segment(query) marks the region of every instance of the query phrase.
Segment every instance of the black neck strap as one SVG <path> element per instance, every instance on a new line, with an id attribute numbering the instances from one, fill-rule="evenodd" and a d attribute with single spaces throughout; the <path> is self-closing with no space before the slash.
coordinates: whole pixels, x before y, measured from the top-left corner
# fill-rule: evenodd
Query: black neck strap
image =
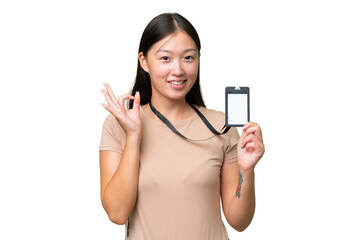
<path id="1" fill-rule="evenodd" d="M 163 122 L 175 133 L 181 137 L 188 140 L 193 141 L 203 141 L 208 139 L 200 140 L 193 140 L 186 137 L 179 132 L 177 130 L 165 116 L 163 116 L 149 101 L 149 105 L 154 114 Z M 208 129 L 216 135 L 221 135 L 227 133 L 230 129 L 230 127 L 226 127 L 226 125 L 225 124 L 219 133 L 208 121 L 205 117 L 196 107 L 191 104 L 190 105 L 194 110 L 200 118 L 208 128 Z"/>

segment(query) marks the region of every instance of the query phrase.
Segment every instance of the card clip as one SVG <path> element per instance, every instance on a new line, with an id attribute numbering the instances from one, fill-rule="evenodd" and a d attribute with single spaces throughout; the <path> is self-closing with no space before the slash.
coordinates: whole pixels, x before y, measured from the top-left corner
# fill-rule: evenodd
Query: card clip
<path id="1" fill-rule="evenodd" d="M 235 90 L 240 90 L 240 86 L 235 86 Z"/>

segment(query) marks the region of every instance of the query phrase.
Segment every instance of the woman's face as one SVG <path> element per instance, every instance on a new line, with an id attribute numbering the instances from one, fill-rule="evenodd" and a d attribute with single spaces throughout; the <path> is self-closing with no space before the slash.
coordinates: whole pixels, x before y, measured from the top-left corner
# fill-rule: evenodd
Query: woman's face
<path id="1" fill-rule="evenodd" d="M 139 55 L 139 60 L 142 67 L 150 75 L 152 87 L 152 98 L 166 98 L 170 100 L 183 100 L 194 84 L 197 78 L 199 66 L 199 52 L 195 43 L 191 37 L 186 33 L 182 31 L 177 31 L 152 45 L 148 52 L 146 58 L 141 52 Z"/>

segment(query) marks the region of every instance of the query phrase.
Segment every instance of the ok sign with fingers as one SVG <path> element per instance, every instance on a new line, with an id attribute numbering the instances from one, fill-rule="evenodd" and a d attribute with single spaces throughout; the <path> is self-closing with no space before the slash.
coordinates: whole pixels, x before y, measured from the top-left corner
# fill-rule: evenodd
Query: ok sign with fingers
<path id="1" fill-rule="evenodd" d="M 112 90 L 108 84 L 104 83 L 106 89 L 101 89 L 101 91 L 104 95 L 107 102 L 107 104 L 103 103 L 102 104 L 117 120 L 118 122 L 124 130 L 127 136 L 128 137 L 132 136 L 140 139 L 142 130 L 141 126 L 140 115 L 140 93 L 136 91 L 135 97 L 129 94 L 125 94 L 121 96 L 117 99 L 114 95 Z M 134 100 L 133 108 L 128 110 L 125 107 L 125 100 Z"/>

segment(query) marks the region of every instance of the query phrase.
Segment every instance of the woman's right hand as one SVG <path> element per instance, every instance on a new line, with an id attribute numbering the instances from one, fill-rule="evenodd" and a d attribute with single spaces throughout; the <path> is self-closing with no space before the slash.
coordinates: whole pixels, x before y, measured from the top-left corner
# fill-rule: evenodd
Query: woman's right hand
<path id="1" fill-rule="evenodd" d="M 129 94 L 122 95 L 117 100 L 110 87 L 107 83 L 103 83 L 106 89 L 107 90 L 101 89 L 102 94 L 103 93 L 108 104 L 102 103 L 103 106 L 113 115 L 114 115 L 117 120 L 126 133 L 127 137 L 134 137 L 140 141 L 142 131 L 140 117 L 140 96 L 139 92 L 136 92 L 135 97 Z M 134 100 L 133 107 L 132 109 L 127 110 L 124 105 L 126 99 Z"/>

